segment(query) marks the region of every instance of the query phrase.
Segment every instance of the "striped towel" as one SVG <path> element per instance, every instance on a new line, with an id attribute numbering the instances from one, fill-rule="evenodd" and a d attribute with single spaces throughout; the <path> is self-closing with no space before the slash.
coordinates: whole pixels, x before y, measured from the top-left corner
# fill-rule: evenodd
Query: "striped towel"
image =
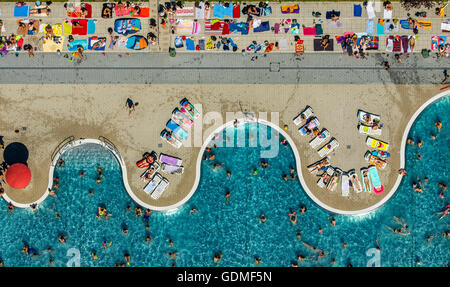
<path id="1" fill-rule="evenodd" d="M 430 21 L 426 21 L 420 20 L 416 22 L 418 23 L 418 28 L 428 29 L 432 29 L 432 22 Z"/>
<path id="2" fill-rule="evenodd" d="M 220 20 L 206 20 L 205 23 L 205 34 L 210 35 L 221 35 L 223 30 L 224 22 Z"/>
<path id="3" fill-rule="evenodd" d="M 194 26 L 194 24 L 193 20 L 189 19 L 177 19 L 177 33 L 182 35 L 185 34 L 192 34 Z"/>

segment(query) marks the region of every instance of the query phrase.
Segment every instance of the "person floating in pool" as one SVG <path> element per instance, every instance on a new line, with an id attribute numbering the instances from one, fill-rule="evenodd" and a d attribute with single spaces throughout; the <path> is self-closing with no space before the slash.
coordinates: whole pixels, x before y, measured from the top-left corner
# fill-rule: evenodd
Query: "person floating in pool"
<path id="1" fill-rule="evenodd" d="M 407 141 L 408 144 L 413 145 L 414 144 L 414 140 L 412 138 L 408 138 Z"/>
<path id="2" fill-rule="evenodd" d="M 62 243 L 66 243 L 67 237 L 67 236 L 62 235 L 64 234 L 59 234 L 58 237 L 59 242 Z"/>
<path id="3" fill-rule="evenodd" d="M 231 173 L 228 169 L 226 172 L 227 174 L 227 178 L 230 179 L 231 177 Z"/>
<path id="4" fill-rule="evenodd" d="M 435 122 L 435 125 L 438 129 L 439 134 L 440 133 L 442 126 L 442 122 L 438 120 L 438 121 Z"/>
<path id="5" fill-rule="evenodd" d="M 225 200 L 226 198 L 225 204 L 228 204 L 231 193 L 232 192 L 228 190 L 225 195 Z"/>
<path id="6" fill-rule="evenodd" d="M 215 254 L 213 260 L 214 263 L 216 263 L 220 260 L 221 260 L 223 255 L 222 252 L 219 252 Z"/>
<path id="7" fill-rule="evenodd" d="M 108 244 L 107 240 L 103 240 L 102 243 L 102 245 L 105 250 L 110 246 L 112 245 L 112 241 L 111 240 Z"/>
<path id="8" fill-rule="evenodd" d="M 152 211 L 149 209 L 145 209 L 144 214 L 144 220 L 149 220 L 150 215 L 151 217 Z"/>
<path id="9" fill-rule="evenodd" d="M 189 212 L 189 216 L 190 215 L 193 213 L 198 213 L 198 210 L 196 208 L 192 208 Z"/>
<path id="10" fill-rule="evenodd" d="M 400 219 L 395 216 L 394 217 L 395 221 L 401 225 L 401 228 L 392 228 L 388 226 L 386 226 L 389 230 L 397 234 L 404 235 L 409 235 L 410 233 L 408 229 L 408 227 L 407 223 L 404 219 Z"/>
<path id="11" fill-rule="evenodd" d="M 259 218 L 262 223 L 264 223 L 268 220 L 267 219 L 264 214 L 265 213 L 262 213 Z"/>
<path id="12" fill-rule="evenodd" d="M 149 233 L 146 237 L 146 242 L 151 242 L 152 240 L 152 238 L 150 234 Z"/>
<path id="13" fill-rule="evenodd" d="M 93 260 L 97 260 L 98 258 L 97 254 L 94 248 L 91 253 L 92 258 Z"/>
<path id="14" fill-rule="evenodd" d="M 135 210 L 135 215 L 136 217 L 140 217 L 142 214 L 142 209 L 140 207 L 136 207 Z"/>
<path id="15" fill-rule="evenodd" d="M 254 257 L 254 261 L 257 266 L 259 263 L 262 263 L 262 261 L 261 257 L 257 256 L 258 257 Z"/>
<path id="16" fill-rule="evenodd" d="M 171 238 L 169 238 L 165 241 L 169 242 L 169 247 L 173 247 L 174 245 L 174 243 Z"/>
<path id="17" fill-rule="evenodd" d="M 131 259 L 131 257 L 128 252 L 125 252 L 124 254 L 124 258 L 127 265 L 130 265 Z"/>
<path id="18" fill-rule="evenodd" d="M 334 217 L 332 216 L 328 218 L 330 219 L 330 225 L 334 227 L 336 226 L 336 221 Z"/>
<path id="19" fill-rule="evenodd" d="M 297 215 L 295 211 L 291 213 L 289 213 L 289 218 L 292 224 L 295 225 L 297 224 Z"/>

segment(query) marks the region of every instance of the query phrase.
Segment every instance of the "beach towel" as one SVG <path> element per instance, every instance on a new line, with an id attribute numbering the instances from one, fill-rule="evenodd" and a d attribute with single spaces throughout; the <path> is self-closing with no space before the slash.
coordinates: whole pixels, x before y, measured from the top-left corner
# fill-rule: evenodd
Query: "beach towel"
<path id="1" fill-rule="evenodd" d="M 134 14 L 134 7 L 131 7 L 130 12 L 130 16 L 135 17 L 137 17 L 148 18 L 150 14 L 150 9 L 147 7 L 140 7 L 139 14 Z"/>
<path id="2" fill-rule="evenodd" d="M 62 24 L 62 31 L 64 35 L 72 35 L 72 24 L 71 22 L 66 20 Z"/>
<path id="3" fill-rule="evenodd" d="M 409 25 L 409 21 L 405 19 L 401 20 L 400 21 L 400 26 L 404 29 L 410 29 Z"/>
<path id="4" fill-rule="evenodd" d="M 394 36 L 393 47 L 393 52 L 401 52 L 401 37 L 399 36 Z"/>
<path id="5" fill-rule="evenodd" d="M 186 38 L 186 50 L 190 50 L 194 51 L 195 49 L 195 43 L 194 39 L 190 38 Z"/>
<path id="6" fill-rule="evenodd" d="M 314 51 L 332 51 L 334 50 L 333 45 L 334 41 L 331 37 L 329 40 L 329 44 L 325 50 L 321 46 L 322 39 L 314 39 Z"/>
<path id="7" fill-rule="evenodd" d="M 425 29 L 432 29 L 432 21 L 427 21 L 419 20 L 417 21 L 418 25 L 418 28 Z"/>
<path id="8" fill-rule="evenodd" d="M 297 40 L 295 43 L 295 53 L 304 53 L 305 49 L 304 48 L 303 40 Z"/>
<path id="9" fill-rule="evenodd" d="M 53 24 L 55 25 L 51 25 L 53 32 L 54 36 L 62 36 L 63 34 L 63 25 L 61 24 Z M 46 33 L 45 28 L 48 24 L 42 23 L 39 27 L 39 33 L 43 33 L 44 34 Z"/>
<path id="10" fill-rule="evenodd" d="M 393 36 L 389 36 L 386 40 L 386 50 L 387 52 L 391 52 L 393 51 L 393 47 L 394 43 L 393 42 L 394 38 L 393 40 Z"/>
<path id="11" fill-rule="evenodd" d="M 289 14 L 293 13 L 294 14 L 298 14 L 299 12 L 299 6 L 298 4 L 295 4 L 291 5 L 282 5 L 281 8 L 281 13 L 284 14 Z"/>
<path id="12" fill-rule="evenodd" d="M 199 1 L 199 7 L 196 7 L 194 8 L 195 12 L 195 19 L 204 19 L 205 17 L 205 5 L 202 0 L 200 3 Z"/>
<path id="13" fill-rule="evenodd" d="M 320 24 L 316 24 L 315 27 L 316 31 L 316 35 L 318 36 L 323 34 L 323 32 L 322 25 Z"/>
<path id="14" fill-rule="evenodd" d="M 261 12 L 262 12 L 261 16 L 268 16 L 272 14 L 272 8 L 270 7 L 265 7 L 267 8 L 263 8 Z"/>
<path id="15" fill-rule="evenodd" d="M 314 27 L 303 27 L 303 34 L 306 36 L 315 36 L 316 34 L 316 28 Z"/>
<path id="16" fill-rule="evenodd" d="M 215 20 L 206 20 L 205 23 L 205 34 L 210 35 L 221 35 L 224 23 L 223 21 L 214 19 Z"/>
<path id="17" fill-rule="evenodd" d="M 367 50 L 378 50 L 379 46 L 379 37 L 377 36 L 372 36 L 369 43 L 367 47 Z"/>
<path id="18" fill-rule="evenodd" d="M 330 28 L 343 28 L 343 23 L 339 20 L 335 20 L 337 21 L 329 21 L 327 25 L 329 29 Z"/>
<path id="19" fill-rule="evenodd" d="M 19 26 L 17 30 L 17 34 L 20 35 L 24 36 L 29 35 L 34 35 L 38 33 L 39 32 L 40 24 L 39 25 L 40 21 L 39 20 L 31 19 L 26 19 L 22 20 L 19 20 Z M 32 29 L 29 28 L 29 25 L 31 25 Z M 25 24 L 21 26 L 20 24 Z"/>
<path id="20" fill-rule="evenodd" d="M 372 19 L 376 17 L 375 12 L 373 5 L 373 2 L 371 1 L 370 0 L 367 4 L 366 9 L 368 15 L 368 19 Z"/>
<path id="21" fill-rule="evenodd" d="M 126 4 L 124 3 L 120 4 L 116 4 L 115 7 L 115 13 L 117 17 L 128 16 L 129 16 L 130 12 L 130 10 L 126 9 Z M 119 9 L 120 8 L 122 9 Z"/>
<path id="22" fill-rule="evenodd" d="M 92 16 L 92 8 L 91 4 L 87 3 L 81 3 L 81 5 L 76 5 L 78 4 L 68 2 L 67 5 L 66 11 L 66 15 L 69 17 L 75 18 L 91 18 Z M 87 11 L 87 15 L 84 17 L 81 14 L 81 8 L 84 7 Z"/>
<path id="23" fill-rule="evenodd" d="M 441 31 L 444 32 L 450 32 L 450 22 L 448 19 L 447 22 L 445 22 L 441 23 Z"/>
<path id="24" fill-rule="evenodd" d="M 340 14 L 340 11 L 336 11 L 335 10 L 331 11 L 327 11 L 326 14 L 326 19 L 330 19 L 332 18 L 332 14 L 336 14 L 339 18 Z"/>
<path id="25" fill-rule="evenodd" d="M 225 18 L 226 17 L 233 17 L 233 5 L 231 3 L 227 3 L 229 4 L 228 7 L 226 7 L 224 6 L 223 10 Z"/>
<path id="26" fill-rule="evenodd" d="M 257 27 L 253 29 L 253 32 L 263 32 L 270 31 L 270 26 L 269 21 L 265 21 L 260 23 L 262 24 Z"/>
<path id="27" fill-rule="evenodd" d="M 193 25 L 192 34 L 199 34 L 201 31 L 201 24 L 199 22 L 195 21 L 194 21 Z"/>
<path id="28" fill-rule="evenodd" d="M 287 39 L 285 38 L 280 38 L 282 39 L 279 39 L 278 43 L 280 44 L 278 45 L 280 50 L 287 50 Z"/>
<path id="29" fill-rule="evenodd" d="M 95 33 L 96 25 L 96 20 L 88 20 L 87 33 L 88 34 L 93 34 Z"/>
<path id="30" fill-rule="evenodd" d="M 233 4 L 233 11 L 232 15 L 233 13 L 232 17 L 236 19 L 239 18 L 240 18 L 240 6 L 239 4 L 235 4 L 234 6 Z"/>
<path id="31" fill-rule="evenodd" d="M 279 33 L 280 28 L 280 24 L 279 23 L 275 23 L 274 26 L 274 33 L 277 34 Z"/>
<path id="32" fill-rule="evenodd" d="M 75 19 L 73 20 L 72 21 L 72 34 L 75 35 L 87 35 L 88 21 L 85 19 Z M 81 26 L 75 26 L 74 23 L 77 23 Z"/>
<path id="33" fill-rule="evenodd" d="M 64 41 L 64 37 L 62 36 L 55 36 L 53 40 L 44 38 L 43 41 L 43 51 L 46 52 L 57 52 L 58 50 L 61 51 L 63 50 Z"/>
<path id="34" fill-rule="evenodd" d="M 106 18 L 112 18 L 113 16 L 113 14 L 114 8 L 116 4 L 114 3 L 103 3 L 102 12 L 101 11 L 102 18 L 108 19 Z M 106 13 L 106 9 L 110 9 L 111 11 L 111 16 L 110 16 Z"/>
<path id="35" fill-rule="evenodd" d="M 354 4 L 354 17 L 361 17 L 362 15 L 362 8 L 360 4 Z"/>
<path id="36" fill-rule="evenodd" d="M 439 48 L 440 46 L 445 44 L 447 39 L 447 37 L 445 36 L 435 36 L 431 37 L 431 50 L 439 50 Z"/>
<path id="37" fill-rule="evenodd" d="M 176 48 L 180 48 L 184 46 L 183 43 L 182 37 L 181 36 L 177 36 L 174 40 L 174 44 Z"/>
<path id="38" fill-rule="evenodd" d="M 219 4 L 214 4 L 213 13 L 213 17 L 220 19 L 223 19 L 225 16 L 225 10 L 223 5 Z"/>
<path id="39" fill-rule="evenodd" d="M 75 40 L 69 43 L 68 51 L 73 52 L 77 51 L 78 47 L 78 46 L 82 46 L 83 49 L 86 50 L 88 46 L 88 40 L 86 39 L 83 39 L 79 40 Z"/>
<path id="40" fill-rule="evenodd" d="M 299 34 L 299 30 L 300 26 L 297 22 L 297 24 L 291 24 L 290 33 L 293 34 Z"/>
<path id="41" fill-rule="evenodd" d="M 124 19 L 119 19 L 115 20 L 114 25 L 114 31 L 119 34 L 126 35 L 124 36 L 131 34 L 139 32 L 141 29 L 141 23 L 139 19 L 131 18 L 122 18 Z"/>
<path id="42" fill-rule="evenodd" d="M 402 52 L 406 53 L 410 52 L 409 39 L 409 37 L 405 35 L 403 36 L 401 36 L 402 50 Z"/>
<path id="43" fill-rule="evenodd" d="M 40 6 L 36 6 L 32 9 L 30 9 L 30 16 L 35 17 L 47 17 L 49 16 L 51 12 L 49 10 L 47 15 L 47 10 L 48 6 L 44 5 L 38 5 Z M 37 9 L 39 10 L 34 10 Z"/>
<path id="44" fill-rule="evenodd" d="M 133 50 L 140 50 L 145 49 L 148 45 L 148 40 L 144 37 L 140 35 L 135 35 L 130 37 L 129 37 L 126 42 L 126 48 Z"/>
<path id="45" fill-rule="evenodd" d="M 15 6 L 14 9 L 14 17 L 29 17 L 30 15 L 30 6 L 20 6 L 22 7 Z"/>
<path id="46" fill-rule="evenodd" d="M 378 21 L 377 24 L 377 35 L 379 35 L 380 36 L 385 34 L 384 31 L 385 31 L 384 29 L 384 25 L 379 22 L 381 21 Z"/>
<path id="47" fill-rule="evenodd" d="M 198 42 L 199 50 L 205 50 L 205 40 L 203 39 L 199 39 Z"/>
<path id="48" fill-rule="evenodd" d="M 194 21 L 190 19 L 177 19 L 177 33 L 182 35 L 185 34 L 192 34 L 192 33 L 194 29 Z"/>
<path id="49" fill-rule="evenodd" d="M 89 37 L 88 42 L 88 49 L 91 50 L 100 51 L 104 51 L 106 47 L 106 37 L 102 37 L 92 36 L 94 37 Z"/>
<path id="50" fill-rule="evenodd" d="M 230 33 L 239 33 L 242 35 L 247 35 L 248 33 L 249 28 L 249 24 L 246 22 L 241 22 L 237 23 L 230 23 L 229 25 L 229 29 Z"/>
<path id="51" fill-rule="evenodd" d="M 194 16 L 194 7 L 182 7 L 184 8 L 179 8 L 176 10 L 176 14 L 177 18 L 179 16 Z"/>
<path id="52" fill-rule="evenodd" d="M 367 22 L 367 26 L 366 31 L 367 34 L 374 34 L 374 21 L 373 19 L 369 19 Z"/>
<path id="53" fill-rule="evenodd" d="M 392 12 L 393 12 L 392 10 L 388 10 L 384 9 L 384 14 L 383 18 L 386 19 L 391 19 L 392 17 Z"/>

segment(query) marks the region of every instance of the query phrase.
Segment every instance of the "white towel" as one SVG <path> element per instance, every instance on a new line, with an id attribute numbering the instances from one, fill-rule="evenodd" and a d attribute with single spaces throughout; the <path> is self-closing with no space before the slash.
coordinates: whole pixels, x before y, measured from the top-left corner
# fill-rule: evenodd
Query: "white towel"
<path id="1" fill-rule="evenodd" d="M 392 17 L 392 10 L 386 10 L 385 8 L 384 13 L 384 14 L 383 18 L 386 19 L 391 19 Z"/>
<path id="2" fill-rule="evenodd" d="M 386 47 L 386 51 L 391 52 L 393 51 L 393 39 L 388 39 Z"/>
<path id="3" fill-rule="evenodd" d="M 441 30 L 444 31 L 444 30 L 446 31 L 450 31 L 450 23 L 444 23 L 446 22 L 442 23 L 441 24 Z"/>
<path id="4" fill-rule="evenodd" d="M 368 19 L 372 19 L 376 17 L 375 12 L 375 11 L 372 5 L 373 5 L 373 2 L 371 1 L 370 0 L 367 4 L 366 11 L 367 9 Z"/>
<path id="5" fill-rule="evenodd" d="M 203 2 L 201 1 L 199 4 L 200 8 L 195 7 L 195 18 L 198 19 L 204 19 L 205 17 L 205 6 Z"/>
<path id="6" fill-rule="evenodd" d="M 287 40 L 285 38 L 281 38 L 279 41 L 279 46 L 280 50 L 287 50 Z"/>

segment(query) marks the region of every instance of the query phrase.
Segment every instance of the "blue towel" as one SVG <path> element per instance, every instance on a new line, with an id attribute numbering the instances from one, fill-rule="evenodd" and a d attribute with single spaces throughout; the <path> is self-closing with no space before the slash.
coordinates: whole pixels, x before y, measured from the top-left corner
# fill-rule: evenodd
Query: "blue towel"
<path id="1" fill-rule="evenodd" d="M 360 4 L 354 4 L 354 17 L 361 17 L 362 15 L 362 8 Z"/>
<path id="2" fill-rule="evenodd" d="M 369 34 L 373 34 L 374 32 L 374 21 L 373 19 L 369 19 L 367 22 L 367 26 L 366 33 Z"/>
<path id="3" fill-rule="evenodd" d="M 81 45 L 85 51 L 88 47 L 88 41 L 87 39 L 83 39 L 81 40 L 75 40 L 69 43 L 69 48 L 67 49 L 71 52 L 73 52 L 77 51 L 78 47 L 79 46 Z"/>
<path id="4" fill-rule="evenodd" d="M 22 7 L 15 6 L 14 9 L 14 16 L 17 17 L 29 17 L 30 15 L 30 6 L 20 6 Z"/>
<path id="5" fill-rule="evenodd" d="M 215 4 L 214 6 L 213 13 L 215 18 L 223 19 L 225 15 L 225 8 L 224 6 L 219 4 Z"/>
<path id="6" fill-rule="evenodd" d="M 189 50 L 195 50 L 195 44 L 194 40 L 193 40 L 190 38 L 186 38 L 186 49 Z"/>
<path id="7" fill-rule="evenodd" d="M 316 36 L 324 34 L 323 33 L 322 25 L 321 24 L 317 24 L 315 25 L 316 31 Z"/>
<path id="8" fill-rule="evenodd" d="M 389 33 L 391 32 L 389 26 L 390 28 L 391 23 L 389 22 L 385 22 L 384 27 L 384 33 L 387 34 L 385 33 Z"/>
<path id="9" fill-rule="evenodd" d="M 94 34 L 95 32 L 95 26 L 96 28 L 95 21 L 93 20 L 88 20 L 87 34 Z"/>
<path id="10" fill-rule="evenodd" d="M 410 29 L 408 20 L 400 20 L 400 24 L 403 29 Z"/>
<path id="11" fill-rule="evenodd" d="M 326 19 L 330 19 L 332 18 L 331 15 L 333 12 L 339 17 L 340 15 L 340 11 L 336 11 L 332 10 L 334 11 L 327 11 L 326 14 Z"/>
<path id="12" fill-rule="evenodd" d="M 228 9 L 227 7 L 223 7 L 224 16 L 233 17 L 233 6 L 230 2 L 229 5 Z"/>

